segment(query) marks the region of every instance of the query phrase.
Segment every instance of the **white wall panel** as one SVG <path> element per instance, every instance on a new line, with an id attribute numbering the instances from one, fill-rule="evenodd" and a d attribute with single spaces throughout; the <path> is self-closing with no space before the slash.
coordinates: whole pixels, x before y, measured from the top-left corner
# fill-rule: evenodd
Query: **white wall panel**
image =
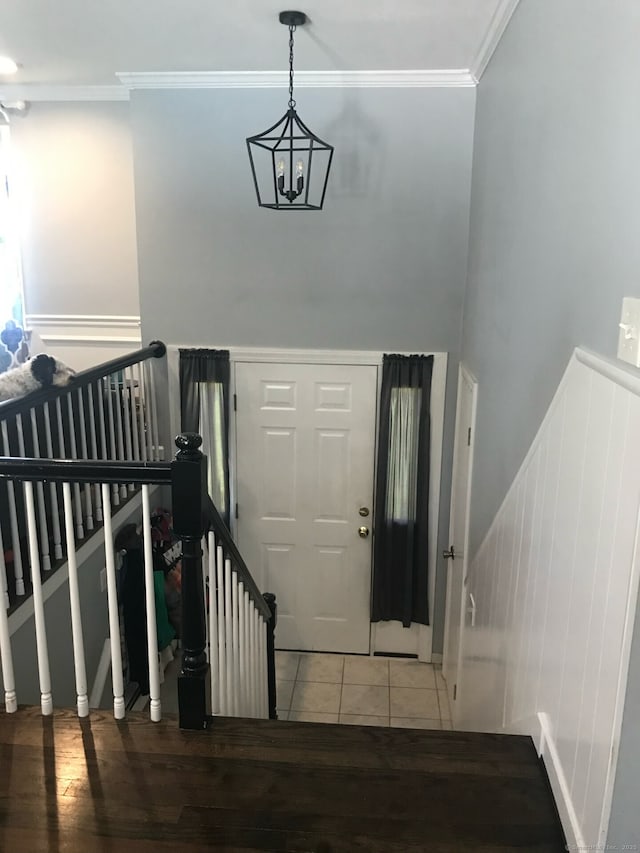
<path id="1" fill-rule="evenodd" d="M 595 845 L 606 839 L 637 590 L 636 546 L 640 500 L 640 380 L 635 373 L 578 349 L 572 358 L 537 437 L 483 543 L 470 566 L 467 591 L 476 601 L 476 625 L 465 624 L 457 725 L 461 727 L 528 732 L 538 740 L 543 730 L 542 748 L 569 843 Z"/>
<path id="2" fill-rule="evenodd" d="M 45 352 L 59 359 L 78 372 L 130 353 L 142 347 L 139 316 L 62 314 L 50 315 L 27 314 L 25 318 L 25 326 L 31 333 L 30 352 L 32 356 Z"/>

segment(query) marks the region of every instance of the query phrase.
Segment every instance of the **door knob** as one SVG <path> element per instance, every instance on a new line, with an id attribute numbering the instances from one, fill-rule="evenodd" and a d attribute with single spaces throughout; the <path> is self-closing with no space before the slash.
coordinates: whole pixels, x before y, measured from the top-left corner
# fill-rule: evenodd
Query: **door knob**
<path id="1" fill-rule="evenodd" d="M 358 529 L 358 535 L 362 538 L 367 538 L 369 535 L 369 528 L 365 526 L 360 526 Z"/>
<path id="2" fill-rule="evenodd" d="M 454 547 L 455 546 L 451 545 L 449 550 L 443 550 L 442 554 L 444 559 L 455 559 L 455 554 Z"/>

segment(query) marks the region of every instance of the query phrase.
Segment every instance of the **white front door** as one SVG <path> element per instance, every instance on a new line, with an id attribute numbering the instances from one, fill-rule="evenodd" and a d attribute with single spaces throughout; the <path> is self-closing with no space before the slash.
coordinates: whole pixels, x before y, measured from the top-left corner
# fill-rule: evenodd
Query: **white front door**
<path id="1" fill-rule="evenodd" d="M 236 409 L 237 536 L 239 548 L 260 589 L 276 594 L 278 609 L 276 648 L 361 653 L 369 652 L 371 565 L 371 535 L 362 538 L 359 528 L 372 529 L 372 514 L 377 381 L 377 367 L 364 365 L 279 364 L 240 362 L 235 364 Z"/>
<path id="2" fill-rule="evenodd" d="M 464 624 L 464 611 L 466 603 L 465 579 L 467 568 L 468 515 L 470 493 L 476 393 L 477 385 L 464 368 L 460 365 L 458 383 L 449 534 L 450 548 L 453 548 L 453 556 L 448 559 L 446 607 L 443 665 L 443 672 L 446 682 L 454 720 L 456 712 L 456 701 L 460 688 L 459 684 L 461 641 L 461 634 Z"/>

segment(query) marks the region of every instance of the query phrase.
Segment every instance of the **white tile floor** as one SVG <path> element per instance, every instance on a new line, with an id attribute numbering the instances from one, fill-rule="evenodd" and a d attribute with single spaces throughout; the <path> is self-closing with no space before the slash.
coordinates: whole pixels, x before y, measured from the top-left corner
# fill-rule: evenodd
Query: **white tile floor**
<path id="1" fill-rule="evenodd" d="M 445 684 L 440 668 L 414 660 L 315 653 L 301 653 L 281 651 L 276 653 L 277 693 L 278 716 L 279 720 L 288 720 L 435 729 L 451 729 L 451 718 Z"/>

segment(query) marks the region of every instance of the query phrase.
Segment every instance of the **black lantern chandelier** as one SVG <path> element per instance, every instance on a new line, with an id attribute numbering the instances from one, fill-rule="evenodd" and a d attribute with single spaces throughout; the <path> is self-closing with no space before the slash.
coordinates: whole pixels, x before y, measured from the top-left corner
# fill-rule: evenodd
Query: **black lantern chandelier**
<path id="1" fill-rule="evenodd" d="M 279 14 L 279 22 L 289 27 L 289 95 L 288 110 L 278 122 L 262 133 L 246 139 L 253 177 L 259 206 L 277 210 L 322 210 L 334 148 L 319 138 L 301 121 L 296 111 L 296 102 L 293 97 L 293 65 L 294 33 L 297 27 L 306 23 L 307 15 L 298 11 L 284 11 Z"/>

